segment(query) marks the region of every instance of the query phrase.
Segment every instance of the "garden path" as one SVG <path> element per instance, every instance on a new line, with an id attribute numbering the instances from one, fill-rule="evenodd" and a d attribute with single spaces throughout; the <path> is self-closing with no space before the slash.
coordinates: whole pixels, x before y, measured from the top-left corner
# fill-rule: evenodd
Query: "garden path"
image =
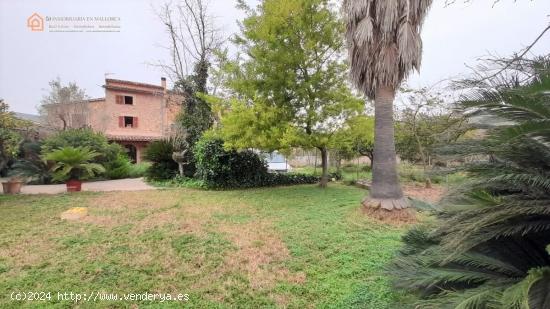
<path id="1" fill-rule="evenodd" d="M 136 191 L 155 190 L 158 189 L 146 183 L 143 178 L 139 178 L 135 179 L 128 179 L 114 180 L 90 182 L 86 182 L 82 184 L 82 191 L 100 192 L 123 191 Z M 22 194 L 58 194 L 66 192 L 66 187 L 63 183 L 59 185 L 27 185 L 22 187 Z"/>

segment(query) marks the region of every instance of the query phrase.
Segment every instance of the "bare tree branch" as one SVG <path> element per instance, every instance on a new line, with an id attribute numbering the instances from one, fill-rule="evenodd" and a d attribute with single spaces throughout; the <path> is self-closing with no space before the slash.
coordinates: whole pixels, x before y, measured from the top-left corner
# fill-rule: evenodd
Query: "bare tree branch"
<path id="1" fill-rule="evenodd" d="M 500 70 L 493 74 L 489 76 L 485 77 L 485 79 L 490 79 L 499 75 L 503 72 L 510 68 L 514 63 L 524 58 L 524 57 L 540 40 L 550 29 L 550 23 L 539 35 L 532 43 L 528 46 L 518 55 L 507 61 L 507 62 Z"/>
<path id="2" fill-rule="evenodd" d="M 181 0 L 177 2 L 167 2 L 160 6 L 157 15 L 164 25 L 169 37 L 169 45 L 167 48 L 170 54 L 170 63 L 168 64 L 160 61 L 150 64 L 163 70 L 169 77 L 173 81 L 184 80 L 197 63 L 202 62 L 209 62 L 215 50 L 221 46 L 220 30 L 215 27 L 214 17 L 209 14 L 208 4 L 208 0 Z"/>

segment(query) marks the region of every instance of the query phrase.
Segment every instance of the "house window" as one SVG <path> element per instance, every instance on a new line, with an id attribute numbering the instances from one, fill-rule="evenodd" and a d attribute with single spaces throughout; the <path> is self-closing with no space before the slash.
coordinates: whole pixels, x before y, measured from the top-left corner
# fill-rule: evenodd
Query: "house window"
<path id="1" fill-rule="evenodd" d="M 119 127 L 124 128 L 137 128 L 138 126 L 138 119 L 137 117 L 125 116 L 120 116 L 119 119 Z"/>
<path id="2" fill-rule="evenodd" d="M 132 96 L 128 96 L 116 95 L 116 104 L 133 105 L 133 98 Z"/>
<path id="3" fill-rule="evenodd" d="M 130 117 L 126 116 L 124 118 L 124 127 L 128 128 L 129 127 L 133 127 L 133 123 L 134 117 Z"/>

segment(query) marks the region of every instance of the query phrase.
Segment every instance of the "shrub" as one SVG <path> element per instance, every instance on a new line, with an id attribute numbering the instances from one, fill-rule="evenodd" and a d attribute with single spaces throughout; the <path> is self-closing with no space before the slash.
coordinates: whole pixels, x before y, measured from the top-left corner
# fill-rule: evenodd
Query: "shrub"
<path id="1" fill-rule="evenodd" d="M 184 188 L 201 189 L 206 188 L 205 184 L 202 180 L 193 178 L 186 177 L 182 177 L 178 175 L 172 179 L 166 180 L 159 180 L 151 182 L 155 186 L 161 187 L 178 188 Z"/>
<path id="2" fill-rule="evenodd" d="M 131 163 L 126 155 L 119 154 L 114 160 L 108 162 L 104 165 L 106 170 L 105 175 L 108 179 L 121 179 L 128 178 L 130 174 L 130 171 L 132 167 L 132 163 Z"/>
<path id="3" fill-rule="evenodd" d="M 178 165 L 172 158 L 172 155 L 174 150 L 172 142 L 169 140 L 154 141 L 145 149 L 144 158 L 152 163 L 150 167 L 146 171 L 145 176 L 152 180 L 160 180 L 171 179 L 177 175 Z"/>
<path id="4" fill-rule="evenodd" d="M 223 188 L 254 187 L 261 183 L 267 173 L 267 165 L 259 156 L 250 151 L 246 151 L 238 152 L 234 150 L 226 151 L 223 147 L 223 141 L 219 139 L 202 138 L 196 145 L 194 151 L 197 170 L 196 177 L 203 180 L 208 187 L 215 188 Z"/>
<path id="5" fill-rule="evenodd" d="M 422 167 L 413 165 L 409 163 L 401 162 L 399 169 L 399 175 L 403 180 L 413 182 L 424 183 L 429 180 L 432 183 L 438 184 L 445 181 L 445 177 L 437 173 L 437 170 L 424 171 Z"/>
<path id="6" fill-rule="evenodd" d="M 97 163 L 106 167 L 106 172 L 95 175 L 98 176 L 104 176 L 111 179 L 118 179 L 127 177 L 129 169 L 130 162 L 123 147 L 116 143 L 110 143 L 103 134 L 97 133 L 90 129 L 85 128 L 83 129 L 71 129 L 60 132 L 46 139 L 41 148 L 43 154 L 52 152 L 52 151 L 66 147 L 85 147 L 98 154 L 93 160 L 93 163 Z"/>
<path id="7" fill-rule="evenodd" d="M 310 184 L 314 184 L 319 182 L 319 177 L 311 175 L 301 174 L 284 174 L 275 173 L 271 174 L 267 174 L 262 183 L 260 184 L 263 186 L 276 186 L 291 185 Z"/>
<path id="8" fill-rule="evenodd" d="M 334 180 L 339 181 L 343 179 L 343 176 L 341 171 L 335 171 L 330 173 L 329 173 L 328 177 L 331 182 L 334 178 Z"/>
<path id="9" fill-rule="evenodd" d="M 263 159 L 257 154 L 249 150 L 245 151 L 225 150 L 223 146 L 223 141 L 215 138 L 203 137 L 196 145 L 194 153 L 197 166 L 197 170 L 196 177 L 204 182 L 206 187 L 223 189 L 232 188 L 243 188 L 284 185 L 305 184 L 315 183 L 319 181 L 318 177 L 298 174 L 272 174 L 268 173 L 267 165 Z"/>
<path id="10" fill-rule="evenodd" d="M 151 164 L 147 162 L 142 162 L 144 163 L 135 164 L 131 164 L 128 176 L 130 178 L 138 178 L 145 177 L 146 175 L 147 170 L 151 167 Z"/>
<path id="11" fill-rule="evenodd" d="M 62 181 L 70 179 L 78 180 L 91 178 L 99 173 L 106 172 L 103 166 L 96 163 L 92 163 L 93 161 L 99 154 L 87 147 L 63 147 L 44 154 L 44 160 L 48 161 L 52 161 L 56 163 L 52 170 L 54 171 L 54 179 L 57 180 Z"/>
<path id="12" fill-rule="evenodd" d="M 19 176 L 27 178 L 27 182 L 31 184 L 49 184 L 53 180 L 53 176 L 50 170 L 51 166 L 43 160 L 40 154 L 41 148 L 41 143 L 28 141 L 21 145 L 20 154 L 20 158 L 12 165 L 12 169 L 9 173 L 10 176 Z"/>

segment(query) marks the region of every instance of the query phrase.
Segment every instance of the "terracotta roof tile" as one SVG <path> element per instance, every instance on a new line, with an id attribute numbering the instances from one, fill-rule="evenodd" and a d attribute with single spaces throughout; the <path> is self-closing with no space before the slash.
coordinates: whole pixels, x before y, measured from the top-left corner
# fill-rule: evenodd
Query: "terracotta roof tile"
<path id="1" fill-rule="evenodd" d="M 107 134 L 106 136 L 109 140 L 118 141 L 154 141 L 161 140 L 165 137 L 161 136 L 148 136 L 128 135 L 111 135 Z"/>
<path id="2" fill-rule="evenodd" d="M 145 87 L 153 88 L 163 90 L 165 89 L 162 86 L 144 83 L 130 81 L 114 79 L 106 79 L 106 82 L 107 84 L 111 82 L 113 83 L 117 83 L 130 85 L 134 86 Z"/>

